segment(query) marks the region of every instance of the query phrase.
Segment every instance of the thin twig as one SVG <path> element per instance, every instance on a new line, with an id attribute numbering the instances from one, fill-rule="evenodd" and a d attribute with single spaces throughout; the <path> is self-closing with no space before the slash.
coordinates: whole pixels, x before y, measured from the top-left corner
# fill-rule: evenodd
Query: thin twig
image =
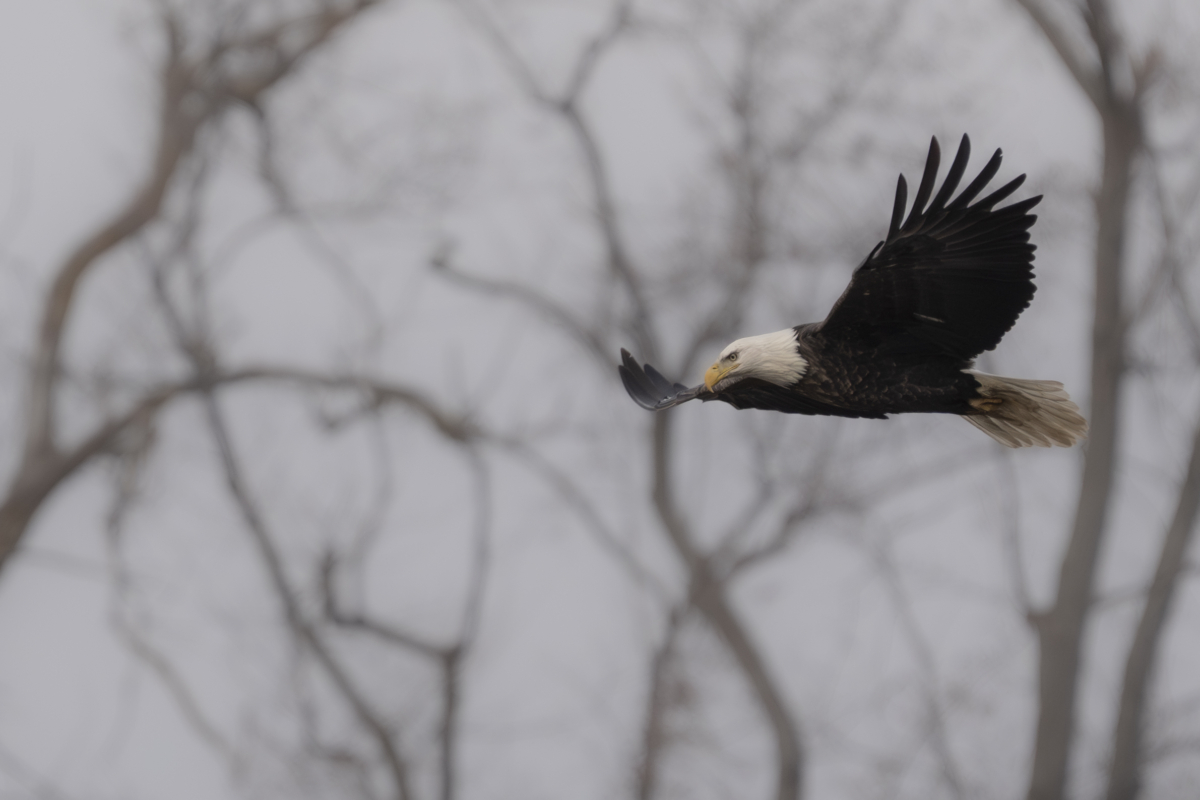
<path id="1" fill-rule="evenodd" d="M 640 757 L 637 771 L 635 797 L 639 800 L 653 800 L 659 781 L 660 766 L 669 748 L 670 736 L 667 727 L 667 716 L 676 701 L 670 689 L 671 682 L 676 676 L 676 655 L 680 634 L 690 606 L 684 605 L 672 608 L 668 614 L 666 628 L 661 642 L 655 651 L 651 661 L 649 686 L 647 692 Z"/>
<path id="2" fill-rule="evenodd" d="M 929 641 L 922 631 L 886 539 L 873 543 L 867 543 L 868 550 L 891 598 L 891 606 L 898 616 L 906 639 L 918 663 L 921 686 L 932 743 L 941 778 L 951 796 L 960 800 L 967 796 L 961 770 L 950 745 L 952 738 L 946 726 L 943 696 L 936 658 Z"/>
<path id="3" fill-rule="evenodd" d="M 598 228 L 605 248 L 607 267 L 627 293 L 631 305 L 630 332 L 644 359 L 659 362 L 658 340 L 653 331 L 649 304 L 640 271 L 634 263 L 621 228 L 617 203 L 611 184 L 606 157 L 592 126 L 580 109 L 580 97 L 587 87 L 603 55 L 610 51 L 628 27 L 630 3 L 626 0 L 620 0 L 614 4 L 608 25 L 589 41 L 577 58 L 565 93 L 557 98 L 542 87 L 529 65 L 494 19 L 473 0 L 456 0 L 456 4 L 488 39 L 530 99 L 562 120 L 582 155 Z"/>
<path id="4" fill-rule="evenodd" d="M 1002 495 L 1001 525 L 1004 550 L 1007 557 L 1008 571 L 1014 598 L 1023 617 L 1030 625 L 1034 624 L 1036 611 L 1031 594 L 1025 562 L 1021 521 L 1021 502 L 1020 487 L 1014 457 L 1010 451 L 999 448 L 991 448 L 999 478 L 998 484 Z"/>
<path id="5" fill-rule="evenodd" d="M 106 522 L 106 537 L 108 568 L 113 593 L 109 618 L 120 640 L 133 656 L 149 668 L 174 701 L 183 718 L 197 735 L 228 764 L 235 775 L 240 772 L 242 763 L 238 751 L 211 719 L 179 670 L 171 661 L 130 618 L 129 598 L 134 592 L 135 579 L 125 558 L 124 546 L 125 522 L 137 495 L 137 486 L 141 473 L 154 445 L 155 438 L 148 423 L 134 448 L 122 454 L 115 477 L 114 493 Z"/>
<path id="6" fill-rule="evenodd" d="M 1085 52 L 1085 45 L 1080 42 L 1078 37 L 1073 37 L 1065 26 L 1054 17 L 1042 0 L 1013 0 L 1021 6 L 1041 31 L 1058 55 L 1061 61 L 1095 105 L 1099 106 L 1103 104 L 1104 91 L 1101 83 L 1097 76 L 1098 60 Z"/>
<path id="7" fill-rule="evenodd" d="M 228 109 L 238 103 L 254 106 L 338 30 L 381 0 L 357 0 L 344 4 L 327 4 L 315 12 L 285 18 L 252 33 L 197 48 L 189 47 L 183 24 L 170 6 L 160 6 L 165 55 L 159 78 L 158 125 L 146 175 L 127 201 L 94 230 L 56 268 L 42 307 L 27 378 L 21 463 L 0 505 L 0 568 L 8 561 L 28 528 L 29 522 L 50 492 L 85 461 L 77 458 L 83 451 L 62 455 L 56 414 L 62 370 L 62 345 L 81 281 L 111 252 L 136 237 L 159 217 L 182 166 L 190 160 L 202 131 L 218 126 Z M 103 441 L 107 432 L 102 428 L 90 439 Z"/>
<path id="8" fill-rule="evenodd" d="M 581 321 L 579 314 L 540 290 L 511 280 L 490 278 L 466 272 L 453 263 L 448 252 L 443 251 L 434 255 L 430 262 L 437 274 L 447 278 L 462 286 L 485 296 L 506 298 L 518 302 L 567 332 L 583 349 L 607 368 L 612 368 L 612 356 L 608 346 L 597 332 Z"/>
<path id="9" fill-rule="evenodd" d="M 661 602 L 668 603 L 673 594 L 660 578 L 648 569 L 634 554 L 607 522 L 579 485 L 572 479 L 567 471 L 560 468 L 535 449 L 521 440 L 492 438 L 493 442 L 509 453 L 555 490 L 575 513 L 598 545 L 621 565 L 636 584 L 648 590 Z"/>
<path id="10" fill-rule="evenodd" d="M 365 731 L 374 741 L 388 769 L 397 800 L 409 800 L 413 798 L 408 767 L 399 749 L 398 737 L 375 711 L 315 627 L 306 617 L 284 568 L 283 559 L 256 504 L 251 497 L 245 484 L 224 417 L 211 389 L 202 395 L 209 428 L 217 448 L 227 487 L 259 553 L 275 593 L 282 606 L 289 630 L 313 655 Z"/>

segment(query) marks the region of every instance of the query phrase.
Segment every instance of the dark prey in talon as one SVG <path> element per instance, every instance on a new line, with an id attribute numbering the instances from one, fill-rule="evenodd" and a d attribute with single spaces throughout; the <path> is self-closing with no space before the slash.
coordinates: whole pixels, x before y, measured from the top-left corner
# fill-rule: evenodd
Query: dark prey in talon
<path id="1" fill-rule="evenodd" d="M 897 413 L 956 413 L 1006 447 L 1070 446 L 1085 437 L 1088 425 L 1059 382 L 1002 377 L 973 370 L 974 358 L 996 346 L 1030 302 L 1035 290 L 1032 268 L 1035 247 L 1029 241 L 1029 230 L 1037 218 L 1028 212 L 1043 198 L 1039 196 L 995 208 L 1023 184 L 1024 174 L 973 203 L 1000 168 L 1002 153 L 998 149 L 977 177 L 952 200 L 969 160 L 970 142 L 965 134 L 947 175 L 934 197 L 941 152 L 936 138 L 932 139 L 922 180 L 906 219 L 907 184 L 900 175 L 888 233 L 854 272 L 850 283 L 824 321 L 736 340 L 724 348 L 704 376 L 704 383 L 691 388 L 668 380 L 648 364 L 642 366 L 624 349 L 619 373 L 630 396 L 641 406 L 657 412 L 694 399 L 723 401 L 739 409 L 754 408 L 800 414 L 882 419 Z"/>

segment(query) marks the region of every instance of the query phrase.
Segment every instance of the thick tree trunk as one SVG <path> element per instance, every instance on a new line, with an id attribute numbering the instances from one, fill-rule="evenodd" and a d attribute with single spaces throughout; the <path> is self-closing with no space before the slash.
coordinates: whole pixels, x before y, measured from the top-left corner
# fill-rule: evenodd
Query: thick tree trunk
<path id="1" fill-rule="evenodd" d="M 1038 618 L 1039 658 L 1039 713 L 1028 800 L 1061 800 L 1065 795 L 1079 681 L 1081 649 L 1093 591 L 1099 551 L 1103 540 L 1114 476 L 1119 425 L 1119 396 L 1124 363 L 1125 339 L 1120 299 L 1127 213 L 1135 158 L 1140 150 L 1140 130 L 1135 109 L 1112 106 L 1103 121 L 1104 166 L 1097 201 L 1097 227 L 1095 239 L 1095 299 L 1089 440 L 1073 530 L 1061 564 L 1057 596 L 1053 606 Z"/>
<path id="2" fill-rule="evenodd" d="M 1140 791 L 1145 706 L 1158 652 L 1161 636 L 1193 533 L 1200 504 L 1200 421 L 1195 432 L 1187 473 L 1180 491 L 1175 512 L 1165 539 L 1156 571 L 1126 663 L 1109 773 L 1107 800 L 1136 800 Z"/>

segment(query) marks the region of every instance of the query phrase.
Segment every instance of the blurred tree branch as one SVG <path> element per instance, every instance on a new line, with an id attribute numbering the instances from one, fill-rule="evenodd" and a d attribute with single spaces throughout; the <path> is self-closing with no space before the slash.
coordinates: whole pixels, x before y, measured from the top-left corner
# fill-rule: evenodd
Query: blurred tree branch
<path id="1" fill-rule="evenodd" d="M 568 471 L 559 467 L 527 443 L 519 440 L 492 436 L 488 441 L 512 456 L 552 488 L 567 504 L 590 532 L 597 543 L 621 565 L 636 584 L 652 593 L 657 600 L 666 606 L 673 594 L 660 578 L 644 565 L 606 521 L 600 512 Z"/>
<path id="2" fill-rule="evenodd" d="M 71 796 L 61 790 L 49 779 L 39 774 L 5 746 L 0 744 L 0 772 L 10 778 L 16 783 L 35 800 L 72 800 Z"/>
<path id="3" fill-rule="evenodd" d="M 715 93 L 722 113 L 733 124 L 733 143 L 716 145 L 715 159 L 732 207 L 723 234 L 726 247 L 712 259 L 713 275 L 723 290 L 712 308 L 688 315 L 694 321 L 684 340 L 679 370 L 692 370 L 704 350 L 736 331 L 774 246 L 775 229 L 768 208 L 783 165 L 791 165 L 807 151 L 814 137 L 848 107 L 855 91 L 842 84 L 817 109 L 786 130 L 778 143 L 768 133 L 765 110 L 768 103 L 766 66 L 781 50 L 777 43 L 803 4 L 780 0 L 735 16 L 733 78 Z M 701 531 L 681 510 L 673 473 L 678 456 L 672 414 L 655 415 L 650 438 L 651 495 L 656 522 L 687 572 L 687 601 L 720 636 L 757 701 L 774 743 L 776 759 L 775 798 L 793 800 L 803 795 L 804 755 L 797 721 L 775 675 L 729 599 L 733 579 L 751 566 L 782 553 L 809 520 L 833 507 L 818 478 L 832 451 L 815 459 L 800 497 L 760 487 L 760 500 L 785 504 L 778 523 L 759 544 L 746 545 L 759 514 L 753 511 L 740 527 L 724 534 L 710 553 L 698 543 Z M 626 33 L 643 25 L 628 2 L 611 3 L 607 24 L 583 44 L 560 95 L 550 91 L 493 16 L 472 0 L 457 3 L 490 43 L 530 101 L 557 118 L 579 147 L 608 271 L 624 290 L 630 309 L 619 327 L 645 359 L 661 365 L 666 343 L 652 324 L 658 302 L 648 290 L 650 274 L 632 252 L 620 226 L 620 211 L 603 146 L 581 102 L 602 58 Z M 444 275 L 468 287 L 515 300 L 562 328 L 607 371 L 613 369 L 604 334 L 537 288 L 469 275 L 441 256 L 434 261 Z M 659 784 L 659 760 L 667 748 L 660 704 L 680 610 L 670 611 L 663 646 L 653 655 L 642 758 L 638 767 L 637 796 L 650 798 Z M 643 571 L 620 545 L 585 498 L 554 473 L 550 484 L 573 506 L 632 575 Z M 882 25 L 871 33 L 867 72 L 878 62 L 877 50 L 895 26 Z M 889 6 L 896 14 L 903 2 Z"/>
<path id="4" fill-rule="evenodd" d="M 652 495 L 660 523 L 688 571 L 688 594 L 691 603 L 721 636 L 749 683 L 772 730 L 777 759 L 776 797 L 780 800 L 792 800 L 803 796 L 804 758 L 799 727 L 779 686 L 742 622 L 729 603 L 727 583 L 714 572 L 711 562 L 694 542 L 690 526 L 678 508 L 672 468 L 674 461 L 669 452 L 674 414 L 657 414 L 653 419 L 652 455 L 653 471 Z"/>
<path id="5" fill-rule="evenodd" d="M 1074 33 L 1068 21 L 1059 18 L 1043 0 L 1015 0 L 1026 12 L 1052 47 L 1077 84 L 1097 108 L 1105 107 L 1107 100 L 1101 77 L 1097 72 L 1098 60 L 1095 53 L 1089 52 L 1091 44 L 1085 38 Z M 1087 12 L 1081 3 L 1076 9 L 1082 14 Z"/>
<path id="6" fill-rule="evenodd" d="M 1057 800 L 1064 798 L 1075 722 L 1075 704 L 1081 670 L 1082 639 L 1093 600 L 1097 560 L 1106 529 L 1114 482 L 1120 417 L 1118 399 L 1127 371 L 1127 342 L 1131 327 L 1145 318 L 1167 284 L 1175 285 L 1174 299 L 1192 339 L 1200 340 L 1186 289 L 1177 282 L 1181 264 L 1175 212 L 1167 198 L 1155 154 L 1144 129 L 1146 95 L 1158 74 L 1160 58 L 1154 47 L 1140 60 L 1129 53 L 1107 0 L 1089 0 L 1077 10 L 1090 42 L 1071 34 L 1068 22 L 1054 17 L 1042 0 L 1016 0 L 1035 22 L 1098 113 L 1104 148 L 1100 184 L 1096 196 L 1095 279 L 1096 293 L 1092 345 L 1091 428 L 1077 510 L 1066 553 L 1062 559 L 1057 596 L 1050 609 L 1033 614 L 1040 642 L 1039 718 L 1028 800 Z M 1106 793 L 1108 800 L 1133 800 L 1139 796 L 1145 755 L 1146 700 L 1167 615 L 1184 565 L 1200 499 L 1200 425 L 1196 424 L 1191 453 L 1139 622 L 1128 649 L 1113 738 Z M 1121 302 L 1128 235 L 1128 218 L 1137 160 L 1144 156 L 1151 169 L 1163 237 L 1162 253 L 1140 297 L 1124 309 Z M 1183 200 L 1185 210 L 1194 207 L 1195 193 Z"/>
<path id="7" fill-rule="evenodd" d="M 532 69 L 493 17 L 475 0 L 454 0 L 468 18 L 489 40 L 508 66 L 510 72 L 531 99 L 563 121 L 582 154 L 598 228 L 605 249 L 607 266 L 626 292 L 631 306 L 628 328 L 637 345 L 649 359 L 657 358 L 649 304 L 641 275 L 630 254 L 630 249 L 621 230 L 617 201 L 612 188 L 605 156 L 591 125 L 580 110 L 580 101 L 604 55 L 614 47 L 633 24 L 630 0 L 617 0 L 612 4 L 608 24 L 588 41 L 577 58 L 567 85 L 561 94 L 554 94 L 543 87 Z"/>
<path id="8" fill-rule="evenodd" d="M 121 641 L 130 653 L 150 670 L 166 690 L 185 720 L 204 743 L 226 762 L 234 775 L 241 773 L 242 759 L 235 747 L 208 714 L 202 701 L 196 696 L 175 664 L 141 629 L 145 621 L 132 620 L 132 598 L 136 582 L 126 560 L 124 550 L 125 519 L 136 498 L 138 481 L 145 463 L 153 450 L 155 437 L 151 425 L 141 426 L 137 444 L 121 454 L 114 479 L 115 489 L 107 520 L 107 547 L 113 597 L 110 619 Z"/>
<path id="9" fill-rule="evenodd" d="M 1175 509 L 1164 539 L 1155 573 L 1146 596 L 1142 613 L 1127 654 L 1118 706 L 1118 717 L 1113 730 L 1113 748 L 1108 775 L 1107 800 L 1134 800 L 1140 795 L 1143 762 L 1146 756 L 1143 740 L 1146 723 L 1147 700 L 1160 648 L 1160 641 L 1177 588 L 1185 569 L 1187 552 L 1194 535 L 1200 502 L 1200 420 L 1195 426 L 1185 477 L 1179 491 Z"/>
<path id="10" fill-rule="evenodd" d="M 494 296 L 513 300 L 533 310 L 567 332 L 584 350 L 601 364 L 612 365 L 608 345 L 597 331 L 580 319 L 578 314 L 547 294 L 524 284 L 504 279 L 495 279 L 472 274 L 463 270 L 453 262 L 449 249 L 434 254 L 429 262 L 439 274 L 464 287 L 486 296 Z"/>
<path id="11" fill-rule="evenodd" d="M 1161 649 L 1162 638 L 1180 583 L 1187 570 L 1186 554 L 1194 537 L 1200 501 L 1200 419 L 1196 419 L 1190 453 L 1176 498 L 1173 514 L 1163 539 L 1155 572 L 1144 595 L 1142 612 L 1127 651 L 1112 738 L 1106 793 L 1107 800 L 1136 800 L 1141 794 L 1144 770 L 1148 757 L 1145 741 L 1150 694 Z M 1191 302 L 1189 287 L 1182 278 L 1186 266 L 1196 264 L 1196 247 L 1184 244 L 1176 211 L 1169 199 L 1159 155 L 1154 147 L 1147 146 L 1146 156 L 1157 202 L 1163 242 L 1159 262 L 1136 314 L 1131 315 L 1130 325 L 1144 317 L 1160 290 L 1169 284 L 1174 305 L 1190 340 L 1193 361 L 1200 357 L 1200 321 Z M 1194 217 L 1198 197 L 1196 185 L 1186 189 L 1179 203 L 1179 216 Z"/>
<path id="12" fill-rule="evenodd" d="M 673 684 L 678 679 L 677 650 L 682 627 L 687 618 L 690 607 L 687 603 L 673 607 L 666 617 L 666 627 L 662 639 L 651 660 L 639 760 L 634 793 L 635 800 L 654 800 L 660 779 L 660 765 L 670 743 L 667 715 L 680 700 Z"/>
<path id="13" fill-rule="evenodd" d="M 160 216 L 164 202 L 184 165 L 192 156 L 201 132 L 220 123 L 226 111 L 238 104 L 257 106 L 267 93 L 297 69 L 304 59 L 327 43 L 336 32 L 381 0 L 327 0 L 316 11 L 283 18 L 256 31 L 236 36 L 219 36 L 205 44 L 189 41 L 186 22 L 175 7 L 163 2 L 160 17 L 166 52 L 159 76 L 159 103 L 156 142 L 146 177 L 127 202 L 79 244 L 56 270 L 44 301 L 28 377 L 21 461 L 0 504 L 0 569 L 14 552 L 38 508 L 59 483 L 94 455 L 124 425 L 104 424 L 81 444 L 70 448 L 59 441 L 57 418 L 62 343 L 80 283 L 109 252 L 131 241 Z M 155 411 L 174 396 L 174 391 L 150 393 L 124 419 Z"/>
<path id="14" fill-rule="evenodd" d="M 275 366 L 236 371 L 241 379 L 280 382 L 304 392 L 350 391 L 360 397 L 358 407 L 325 424 L 334 429 L 353 419 L 377 417 L 390 406 L 406 407 L 425 419 L 444 440 L 460 448 L 467 455 L 474 478 L 474 549 L 459 635 L 447 645 L 435 644 L 361 611 L 347 612 L 339 601 L 336 578 L 344 559 L 330 546 L 318 566 L 320 614 L 305 611 L 300 589 L 287 578 L 284 551 L 276 542 L 240 468 L 229 429 L 219 404 L 218 389 L 225 387 L 234 373 L 223 372 L 207 315 L 210 306 L 203 283 L 193 280 L 189 315 L 167 289 L 165 261 L 152 264 L 152 283 L 158 308 L 180 354 L 190 363 L 223 469 L 226 486 L 260 555 L 272 591 L 281 603 L 288 632 L 314 660 L 362 730 L 376 744 L 377 759 L 357 754 L 351 746 L 323 744 L 316 732 L 316 709 L 306 714 L 312 747 L 320 757 L 338 766 L 351 769 L 364 796 L 374 797 L 375 774 L 380 771 L 388 776 L 394 798 L 405 800 L 415 797 L 413 769 L 403 749 L 402 735 L 341 655 L 331 630 L 358 631 L 386 645 L 433 661 L 441 677 L 441 717 L 437 732 L 440 756 L 441 800 L 456 798 L 462 667 L 479 625 L 489 560 L 488 538 L 492 518 L 488 473 L 476 446 L 485 438 L 465 416 L 448 413 L 418 390 L 376 379 L 330 371 Z M 282 180 L 267 178 L 279 202 L 291 205 Z M 169 258 L 191 263 L 185 254 L 191 240 L 185 234 Z M 352 549 L 362 549 L 373 537 L 370 524 L 357 536 Z M 375 505 L 386 502 L 386 488 Z"/>
<path id="15" fill-rule="evenodd" d="M 874 567 L 882 577 L 885 588 L 891 599 L 891 606 L 900 621 L 900 628 L 920 668 L 921 691 L 930 738 L 942 781 L 948 794 L 957 800 L 970 796 L 952 748 L 952 738 L 946 725 L 946 712 L 941 678 L 934 652 L 929 640 L 922 631 L 890 543 L 885 538 L 875 542 L 863 542 L 869 552 Z"/>
<path id="16" fill-rule="evenodd" d="M 350 708 L 362 727 L 375 741 L 392 783 L 395 799 L 410 800 L 414 797 L 408 764 L 400 749 L 399 736 L 375 709 L 314 623 L 308 619 L 302 608 L 298 594 L 287 576 L 282 554 L 268 529 L 262 513 L 251 496 L 242 474 L 225 418 L 210 387 L 202 396 L 211 433 L 216 444 L 228 489 L 258 551 L 275 593 L 282 606 L 289 629 L 299 642 L 313 655 L 332 685 Z"/>
<path id="17" fill-rule="evenodd" d="M 1011 452 L 994 449 L 994 454 L 1004 509 L 1003 520 L 1004 529 L 1002 533 L 1013 597 L 1023 618 L 1036 630 L 1036 608 L 1030 589 L 1028 573 L 1025 563 L 1021 521 L 1021 497 L 1017 471 Z"/>
<path id="18" fill-rule="evenodd" d="M 324 617 L 336 626 L 365 633 L 388 645 L 417 654 L 435 663 L 441 675 L 441 720 L 438 726 L 441 800 L 454 800 L 457 796 L 457 787 L 462 667 L 476 636 L 483 605 L 489 560 L 488 538 L 491 517 L 487 473 L 480 455 L 467 445 L 475 481 L 475 551 L 468 591 L 458 635 L 446 644 L 435 644 L 360 611 L 350 612 L 343 609 L 338 601 L 334 578 L 338 563 L 336 554 L 328 552 L 321 566 L 321 592 Z"/>
<path id="19" fill-rule="evenodd" d="M 1126 255 L 1128 217 L 1136 160 L 1145 147 L 1142 113 L 1144 84 L 1133 78 L 1140 73 L 1131 62 L 1106 0 L 1089 0 L 1076 11 L 1090 38 L 1085 52 L 1040 0 L 1015 0 L 1033 19 L 1096 110 L 1102 131 L 1103 155 L 1100 183 L 1096 195 L 1095 286 L 1089 427 L 1089 437 L 1074 522 L 1061 564 L 1055 601 L 1049 608 L 1034 615 L 1039 643 L 1038 723 L 1027 799 L 1032 800 L 1061 800 L 1065 795 L 1074 731 L 1083 638 L 1094 589 L 1096 566 L 1107 525 L 1117 460 L 1120 390 L 1126 366 L 1126 324 L 1121 301 Z"/>

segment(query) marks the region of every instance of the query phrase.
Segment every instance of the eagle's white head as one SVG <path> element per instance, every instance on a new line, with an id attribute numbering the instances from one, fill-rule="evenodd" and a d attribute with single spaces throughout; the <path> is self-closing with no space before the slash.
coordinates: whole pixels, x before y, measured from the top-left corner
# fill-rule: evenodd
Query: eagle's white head
<path id="1" fill-rule="evenodd" d="M 758 378 L 780 386 L 790 386 L 802 377 L 808 369 L 808 363 L 799 353 L 794 329 L 789 328 L 781 331 L 739 339 L 725 347 L 718 358 L 705 374 L 705 384 L 710 391 L 720 391 L 745 378 Z"/>

